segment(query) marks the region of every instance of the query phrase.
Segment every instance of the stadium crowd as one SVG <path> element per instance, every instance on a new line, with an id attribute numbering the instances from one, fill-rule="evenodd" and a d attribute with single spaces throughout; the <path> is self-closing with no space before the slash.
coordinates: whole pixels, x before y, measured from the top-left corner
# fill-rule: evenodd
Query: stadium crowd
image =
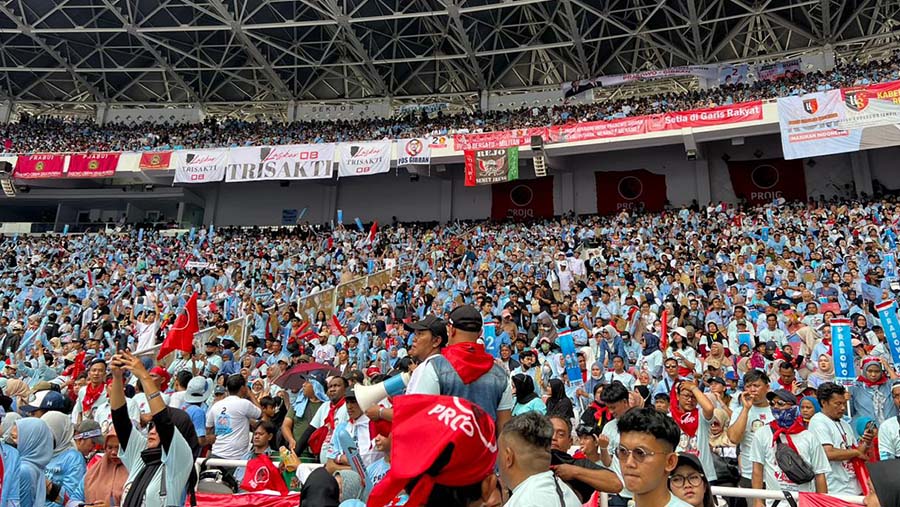
<path id="1" fill-rule="evenodd" d="M 711 494 L 710 484 L 859 496 L 870 492 L 865 463 L 900 456 L 900 383 L 874 304 L 900 297 L 895 253 L 900 203 L 889 199 L 813 201 L 740 208 L 723 204 L 608 217 L 565 217 L 528 224 L 490 222 L 431 226 L 393 224 L 372 232 L 304 226 L 270 231 L 212 229 L 176 235 L 126 229 L 110 234 L 7 237 L 2 245 L 0 347 L 5 361 L 0 386 L 3 483 L 0 507 L 179 506 L 192 501 L 197 485 L 247 491 L 300 489 L 302 505 L 579 505 L 596 502 L 597 492 L 609 493 L 609 506 L 708 507 L 725 503 Z M 322 306 L 312 315 L 298 309 L 298 301 L 366 273 L 394 266 L 389 282 L 339 294 L 336 307 Z M 847 386 L 835 375 L 830 322 L 837 317 L 851 318 L 856 380 Z M 195 301 L 201 324 L 217 327 L 211 338 L 158 360 L 154 347 L 186 327 Z M 199 456 L 248 461 L 248 466 L 197 476 L 190 464 Z M 405 392 L 373 404 L 367 387 L 405 383 Z M 572 340 L 580 377 L 570 379 L 562 348 Z M 322 465 L 307 476 L 297 475 L 297 458 Z M 249 332 L 237 334 L 226 322 L 246 315 Z"/>
<path id="2" fill-rule="evenodd" d="M 844 63 L 827 72 L 793 72 L 774 80 L 759 80 L 744 84 L 728 84 L 707 89 L 649 96 L 627 97 L 587 104 L 535 105 L 512 111 L 480 111 L 448 115 L 441 113 L 432 116 L 412 114 L 390 119 L 363 119 L 352 121 L 309 121 L 289 123 L 256 122 L 230 119 L 219 122 L 215 118 L 199 124 L 160 125 L 146 124 L 135 125 L 111 123 L 100 126 L 92 121 L 72 121 L 46 117 L 23 117 L 21 122 L 4 125 L 0 131 L 4 153 L 166 150 L 351 141 L 402 138 L 432 135 L 436 136 L 603 120 L 712 107 L 886 81 L 900 80 L 900 52 L 895 51 L 890 57 L 880 60 Z"/>

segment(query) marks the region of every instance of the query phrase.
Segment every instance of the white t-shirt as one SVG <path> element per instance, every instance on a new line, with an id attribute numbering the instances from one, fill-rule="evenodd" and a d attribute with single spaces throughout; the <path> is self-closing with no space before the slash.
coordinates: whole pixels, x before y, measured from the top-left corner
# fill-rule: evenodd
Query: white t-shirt
<path id="1" fill-rule="evenodd" d="M 774 420 L 769 406 L 761 407 L 751 405 L 748 416 L 746 428 L 741 441 L 739 442 L 741 451 L 738 459 L 739 463 L 740 473 L 743 478 L 752 479 L 752 463 L 750 454 L 755 432 L 762 427 L 767 425 Z M 733 426 L 740 417 L 743 407 L 733 411 L 729 426 Z M 739 398 L 739 395 L 734 397 Z"/>
<path id="2" fill-rule="evenodd" d="M 187 391 L 176 391 L 171 394 L 168 401 L 167 405 L 174 408 L 180 409 L 184 403 L 184 397 Z"/>
<path id="3" fill-rule="evenodd" d="M 609 447 L 608 451 L 611 456 L 610 468 L 618 477 L 622 485 L 622 489 L 618 495 L 625 498 L 633 498 L 633 493 L 625 487 L 625 485 L 620 462 L 615 452 L 619 445 L 620 441 L 620 435 L 618 429 L 618 419 L 613 419 L 604 426 L 601 433 L 609 439 Z"/>
<path id="4" fill-rule="evenodd" d="M 857 445 L 857 438 L 850 426 L 842 420 L 834 421 L 822 412 L 814 415 L 810 421 L 808 431 L 816 437 L 821 445 L 830 445 L 837 449 L 849 449 Z M 826 475 L 829 494 L 861 495 L 862 491 L 852 465 L 849 461 L 830 461 L 830 470 Z"/>
<path id="5" fill-rule="evenodd" d="M 140 322 L 135 322 L 137 333 L 137 340 L 136 351 L 146 350 L 154 346 L 155 339 L 160 325 L 158 320 L 154 320 L 151 324 L 147 324 Z"/>
<path id="6" fill-rule="evenodd" d="M 411 375 L 406 388 L 406 392 L 410 393 L 415 392 L 417 384 L 423 375 L 426 369 L 432 369 L 428 367 L 429 361 L 441 354 L 435 354 L 428 357 L 424 360 L 416 367 Z"/>
<path id="7" fill-rule="evenodd" d="M 215 456 L 227 459 L 244 459 L 250 447 L 251 439 L 250 420 L 260 418 L 262 414 L 260 409 L 250 401 L 230 394 L 224 399 L 213 404 L 207 415 L 206 428 L 214 428 L 215 439 L 211 451 Z"/>
<path id="8" fill-rule="evenodd" d="M 689 437 L 683 430 L 682 432 L 680 442 L 675 452 L 686 452 L 698 457 L 704 470 L 704 473 L 710 482 L 717 480 L 717 476 L 712 459 L 712 450 L 709 444 L 710 430 L 710 424 L 713 419 L 706 419 L 703 415 L 702 409 L 698 408 L 696 410 L 699 421 L 697 432 L 693 437 Z"/>
<path id="9" fill-rule="evenodd" d="M 691 505 L 685 502 L 670 492 L 670 498 L 669 502 L 664 507 L 692 507 Z M 639 506 L 635 505 L 635 507 L 642 507 L 644 506 Z M 650 507 L 652 506 L 647 506 Z"/>
<path id="10" fill-rule="evenodd" d="M 93 417 L 93 413 L 101 404 L 108 402 L 108 399 L 106 389 L 103 389 L 100 395 L 93 405 L 89 413 L 83 414 L 83 403 L 86 393 L 87 386 L 83 386 L 79 390 L 71 416 L 73 423 L 77 423 L 80 414 L 83 420 L 94 418 Z"/>
<path id="11" fill-rule="evenodd" d="M 582 503 L 568 485 L 560 479 L 556 479 L 552 471 L 547 471 L 529 477 L 514 488 L 511 497 L 504 507 L 527 507 L 538 506 L 581 507 Z M 557 484 L 563 495 L 562 506 L 557 492 Z"/>
<path id="12" fill-rule="evenodd" d="M 892 417 L 884 420 L 878 432 L 879 450 L 880 460 L 889 460 L 900 456 L 900 426 L 896 417 Z"/>
<path id="13" fill-rule="evenodd" d="M 320 405 L 310 422 L 310 426 L 317 429 L 325 425 L 325 420 L 327 419 L 330 408 L 330 402 L 325 402 Z M 344 404 L 335 411 L 334 420 L 335 428 L 349 421 L 349 415 L 347 411 L 346 404 Z M 324 464 L 326 462 L 328 455 L 331 451 L 331 442 L 333 434 L 333 427 L 329 432 L 319 454 L 320 463 Z"/>
<path id="14" fill-rule="evenodd" d="M 773 433 L 770 425 L 766 424 L 755 432 L 749 453 L 751 463 L 761 463 L 764 468 L 764 481 L 766 489 L 780 491 L 803 492 L 815 492 L 815 480 L 802 484 L 797 484 L 791 481 L 782 471 L 778 465 L 775 457 L 776 451 L 776 446 L 773 439 Z M 804 431 L 795 435 L 791 435 L 791 439 L 799 455 L 808 462 L 816 474 L 827 474 L 830 470 L 829 463 L 822 447 L 815 436 L 808 431 Z M 775 500 L 766 500 L 769 507 L 774 504 Z"/>

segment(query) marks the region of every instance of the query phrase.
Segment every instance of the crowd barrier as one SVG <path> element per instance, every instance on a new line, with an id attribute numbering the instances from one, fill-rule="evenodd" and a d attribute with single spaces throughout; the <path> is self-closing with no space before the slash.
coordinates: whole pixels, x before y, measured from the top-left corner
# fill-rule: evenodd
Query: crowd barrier
<path id="1" fill-rule="evenodd" d="M 784 492 L 780 491 L 730 487 L 712 486 L 712 493 L 717 496 L 728 498 L 765 499 L 784 500 Z M 204 462 L 206 466 L 219 467 L 241 467 L 246 466 L 247 460 L 241 460 L 207 459 L 197 458 L 197 466 Z M 303 463 L 298 467 L 297 475 L 301 482 L 315 469 L 324 465 Z M 850 505 L 865 505 L 864 497 L 848 495 L 830 495 Z M 606 494 L 601 494 L 600 507 L 607 506 Z M 793 493 L 793 497 L 797 498 L 797 493 Z"/>

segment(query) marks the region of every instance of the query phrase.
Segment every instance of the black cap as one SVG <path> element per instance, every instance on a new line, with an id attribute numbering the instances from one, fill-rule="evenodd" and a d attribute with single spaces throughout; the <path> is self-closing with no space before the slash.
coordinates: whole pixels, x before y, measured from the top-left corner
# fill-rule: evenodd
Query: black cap
<path id="1" fill-rule="evenodd" d="M 410 331 L 430 331 L 435 336 L 442 338 L 442 344 L 446 343 L 448 337 L 447 333 L 446 324 L 443 319 L 441 319 L 433 315 L 429 315 L 421 320 L 404 325 L 404 328 Z"/>
<path id="2" fill-rule="evenodd" d="M 481 332 L 483 322 L 480 313 L 471 305 L 463 305 L 454 309 L 449 316 L 449 325 L 462 331 L 473 332 Z"/>
<path id="3" fill-rule="evenodd" d="M 798 404 L 798 400 L 796 395 L 785 389 L 780 389 L 773 391 L 769 391 L 766 396 L 767 400 L 771 402 L 776 397 L 786 402 L 796 405 Z"/>
<path id="4" fill-rule="evenodd" d="M 719 377 L 710 377 L 707 382 L 709 384 L 714 383 L 718 383 L 724 386 L 727 386 L 727 384 L 723 378 Z"/>
<path id="5" fill-rule="evenodd" d="M 678 458 L 676 468 L 683 466 L 688 466 L 703 474 L 704 470 L 700 461 L 698 457 L 692 454 L 686 452 L 678 453 Z"/>
<path id="6" fill-rule="evenodd" d="M 357 400 L 354 389 L 350 389 L 346 391 L 345 395 L 345 399 L 349 401 L 349 400 L 353 400 L 355 402 Z"/>

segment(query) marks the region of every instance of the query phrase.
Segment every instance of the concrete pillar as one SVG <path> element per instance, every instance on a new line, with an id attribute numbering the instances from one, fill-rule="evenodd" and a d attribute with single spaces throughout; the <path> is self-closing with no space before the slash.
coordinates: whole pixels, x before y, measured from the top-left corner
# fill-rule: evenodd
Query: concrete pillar
<path id="1" fill-rule="evenodd" d="M 696 196 L 696 198 L 701 207 L 705 205 L 711 201 L 710 178 L 709 162 L 704 155 L 706 150 L 698 149 L 698 158 L 695 162 Z M 699 156 L 701 154 L 704 156 Z"/>
<path id="2" fill-rule="evenodd" d="M 107 118 L 109 109 L 109 105 L 105 103 L 100 103 L 102 104 L 97 104 L 96 109 L 96 123 L 99 125 L 105 125 Z"/>
<path id="3" fill-rule="evenodd" d="M 175 222 L 178 224 L 182 224 L 184 220 L 185 210 L 186 204 L 182 201 L 177 204 L 176 218 Z M 205 224 L 205 219 L 204 222 Z"/>
<path id="4" fill-rule="evenodd" d="M 441 179 L 440 197 L 441 201 L 440 217 L 440 221 L 443 225 L 452 221 L 453 182 L 452 179 Z"/>
<path id="5" fill-rule="evenodd" d="M 297 105 L 296 101 L 292 100 L 287 103 L 287 121 L 292 122 L 296 120 L 297 109 Z"/>
<path id="6" fill-rule="evenodd" d="M 869 155 L 868 151 L 859 151 L 849 153 L 853 180 L 857 194 L 865 193 L 870 196 L 873 194 L 872 175 L 869 160 Z"/>
<path id="7" fill-rule="evenodd" d="M 554 213 L 559 215 L 574 211 L 575 205 L 575 201 L 574 196 L 575 192 L 574 183 L 574 173 L 570 172 L 563 172 L 555 175 L 554 180 L 554 184 L 559 190 L 558 194 L 559 198 L 558 203 L 555 207 Z"/>
<path id="8" fill-rule="evenodd" d="M 0 103 L 0 124 L 9 124 L 13 116 L 15 105 L 11 99 L 7 99 Z"/>
<path id="9" fill-rule="evenodd" d="M 486 90 L 482 90 L 480 93 L 480 105 L 481 111 L 490 111 L 491 105 L 489 99 L 489 92 Z"/>
<path id="10" fill-rule="evenodd" d="M 203 221 L 204 226 L 214 223 L 216 216 L 220 194 L 223 183 L 218 183 L 215 190 L 206 194 L 206 198 L 204 206 Z"/>

